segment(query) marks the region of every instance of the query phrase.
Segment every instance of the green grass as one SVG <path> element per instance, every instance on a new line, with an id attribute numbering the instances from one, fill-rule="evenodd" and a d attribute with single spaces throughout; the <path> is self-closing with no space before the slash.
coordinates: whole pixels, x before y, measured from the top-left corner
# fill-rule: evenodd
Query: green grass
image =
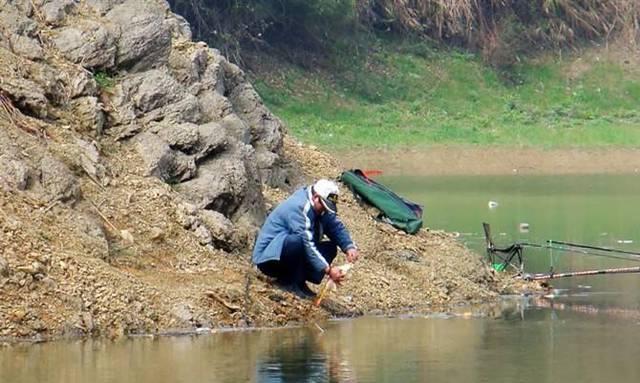
<path id="1" fill-rule="evenodd" d="M 102 89 L 107 90 L 111 88 L 115 85 L 115 81 L 114 78 L 105 72 L 99 71 L 94 74 L 94 79 L 96 82 L 99 88 Z"/>
<path id="2" fill-rule="evenodd" d="M 637 109 L 640 98 L 640 75 L 634 75 L 615 63 L 602 60 L 584 61 L 579 71 L 573 69 L 574 60 L 539 59 L 534 63 L 524 63 L 504 74 L 486 66 L 474 55 L 452 51 L 435 50 L 425 45 L 407 44 L 399 48 L 392 48 L 390 43 L 378 42 L 376 53 L 365 57 L 352 57 L 346 54 L 337 57 L 336 71 L 306 71 L 293 67 L 283 69 L 284 81 L 257 80 L 256 88 L 272 111 L 284 120 L 294 135 L 304 142 L 335 149 L 359 147 L 395 147 L 440 144 L 462 144 L 552 147 L 640 146 L 640 113 Z"/>

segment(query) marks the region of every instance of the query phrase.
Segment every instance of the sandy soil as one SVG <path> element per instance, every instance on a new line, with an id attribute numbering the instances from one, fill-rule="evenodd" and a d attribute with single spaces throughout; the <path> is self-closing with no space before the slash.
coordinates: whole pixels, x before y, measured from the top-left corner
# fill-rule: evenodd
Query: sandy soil
<path id="1" fill-rule="evenodd" d="M 383 170 L 386 174 L 401 175 L 417 174 L 422 175 L 457 175 L 526 174 L 593 174 L 606 173 L 631 174 L 640 172 L 640 149 L 548 149 L 479 147 L 469 146 L 435 146 L 433 147 L 367 151 L 361 150 L 333 153 L 346 168 L 376 169 Z"/>

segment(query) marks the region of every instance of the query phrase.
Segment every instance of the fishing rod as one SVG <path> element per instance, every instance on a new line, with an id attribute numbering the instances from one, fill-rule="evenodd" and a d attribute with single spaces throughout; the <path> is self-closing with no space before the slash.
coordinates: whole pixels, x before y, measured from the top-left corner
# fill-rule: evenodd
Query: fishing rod
<path id="1" fill-rule="evenodd" d="M 636 252 L 623 250 L 604 247 L 600 247 L 589 245 L 578 244 L 574 243 L 561 241 L 550 240 L 547 242 L 551 243 L 578 248 L 590 249 L 595 250 L 607 252 L 611 252 L 624 254 L 633 255 L 640 259 L 640 253 Z"/>
<path id="2" fill-rule="evenodd" d="M 599 275 L 606 274 L 613 274 L 636 273 L 640 273 L 640 267 L 629 267 L 625 268 L 614 268 L 582 271 L 559 273 L 526 274 L 520 277 L 522 279 L 531 281 L 540 280 L 556 279 L 561 278 L 581 276 Z"/>
<path id="3" fill-rule="evenodd" d="M 520 246 L 533 248 L 554 250 L 577 253 L 614 259 L 633 261 L 640 261 L 640 253 L 637 253 L 621 250 L 606 248 L 599 248 L 597 247 L 584 245 L 572 247 L 561 247 L 550 245 L 544 245 L 528 243 L 520 243 Z M 586 248 L 599 250 L 602 249 L 606 249 L 613 253 L 620 253 L 627 254 L 624 256 L 618 256 L 610 254 L 603 254 L 586 250 Z M 567 242 L 549 240 L 548 242 L 552 243 L 563 244 Z"/>

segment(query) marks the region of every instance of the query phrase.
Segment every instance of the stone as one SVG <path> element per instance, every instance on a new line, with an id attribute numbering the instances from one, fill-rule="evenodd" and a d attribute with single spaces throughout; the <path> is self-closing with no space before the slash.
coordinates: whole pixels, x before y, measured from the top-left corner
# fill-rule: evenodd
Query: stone
<path id="1" fill-rule="evenodd" d="M 147 123 L 161 121 L 174 124 L 185 123 L 185 122 L 198 123 L 202 121 L 202 115 L 199 103 L 196 97 L 190 94 L 183 94 L 183 98 L 176 102 L 172 102 L 161 108 L 159 108 L 147 113 L 142 119 L 143 123 L 149 124 Z"/>
<path id="2" fill-rule="evenodd" d="M 117 48 L 116 43 L 116 36 L 102 24 L 92 20 L 83 20 L 70 26 L 63 28 L 55 32 L 53 42 L 58 50 L 62 53 L 65 58 L 86 68 L 93 69 L 109 69 L 115 66 Z"/>
<path id="3" fill-rule="evenodd" d="M 45 89 L 34 81 L 14 75 L 23 69 L 24 61 L 11 52 L 3 48 L 0 48 L 0 78 L 2 78 L 2 88 L 13 102 L 13 105 L 23 111 L 27 111 L 41 118 L 48 117 L 48 106 L 49 102 L 45 94 Z"/>
<path id="4" fill-rule="evenodd" d="M 6 31 L 6 33 L 19 35 L 23 36 L 34 37 L 38 29 L 38 24 L 17 9 L 7 5 L 3 5 L 0 9 L 0 23 Z"/>
<path id="5" fill-rule="evenodd" d="M 73 100 L 69 103 L 69 107 L 74 116 L 74 120 L 77 124 L 75 125 L 81 133 L 89 133 L 95 137 L 102 135 L 106 119 L 103 109 L 103 105 L 99 102 L 98 97 L 88 96 L 86 97 L 81 97 Z"/>
<path id="6" fill-rule="evenodd" d="M 197 128 L 198 135 L 197 150 L 194 154 L 196 162 L 198 162 L 206 158 L 224 151 L 230 144 L 225 131 L 220 125 L 214 122 L 211 122 L 206 124 L 200 125 Z"/>
<path id="7" fill-rule="evenodd" d="M 184 89 L 171 75 L 167 69 L 154 69 L 148 71 L 127 76 L 119 83 L 116 90 L 115 103 L 120 107 L 133 109 L 135 117 L 139 117 L 148 112 L 179 100 L 184 93 Z"/>
<path id="8" fill-rule="evenodd" d="M 193 315 L 191 307 L 185 304 L 178 304 L 174 306 L 171 313 L 173 317 L 179 321 L 179 326 L 186 327 L 190 326 L 193 319 Z"/>
<path id="9" fill-rule="evenodd" d="M 155 123 L 149 131 L 156 134 L 161 138 L 169 145 L 171 149 L 179 150 L 186 153 L 194 152 L 199 140 L 198 125 L 191 123 L 176 124 L 160 123 Z"/>
<path id="10" fill-rule="evenodd" d="M 212 243 L 213 241 L 213 237 L 209 230 L 204 226 L 202 225 L 198 225 L 194 230 L 194 232 L 200 244 L 204 246 L 204 245 L 208 245 Z"/>
<path id="11" fill-rule="evenodd" d="M 144 163 L 146 175 L 158 177 L 165 182 L 172 183 L 182 182 L 193 178 L 197 172 L 197 168 L 193 158 L 179 152 L 171 149 L 168 143 L 164 141 L 161 137 L 149 132 L 145 132 L 136 136 L 137 142 L 137 149 L 142 157 Z"/>
<path id="12" fill-rule="evenodd" d="M 67 201 L 74 201 L 78 199 L 80 195 L 80 187 L 77 179 L 64 163 L 56 159 L 50 155 L 45 155 L 40 162 L 40 182 L 46 192 L 46 198 L 49 202 L 58 201 L 66 202 Z"/>
<path id="13" fill-rule="evenodd" d="M 100 154 L 95 144 L 86 141 L 76 137 L 75 144 L 78 154 L 80 165 L 85 172 L 93 177 L 97 180 L 102 179 L 104 176 L 106 171 L 104 167 L 100 162 Z"/>
<path id="14" fill-rule="evenodd" d="M 77 98 L 83 96 L 97 96 L 99 92 L 97 83 L 91 74 L 85 70 L 81 70 L 71 74 L 69 79 L 70 81 L 65 85 L 69 92 L 69 97 L 72 99 Z"/>
<path id="15" fill-rule="evenodd" d="M 250 144 L 251 140 L 251 136 L 249 126 L 233 112 L 223 118 L 219 122 L 225 131 L 227 135 L 235 138 L 236 140 L 245 144 Z"/>
<path id="16" fill-rule="evenodd" d="M 235 112 L 250 126 L 252 139 L 252 143 L 256 146 L 262 146 L 271 151 L 278 151 L 281 149 L 284 129 L 282 122 L 276 117 L 265 107 L 257 93 L 249 83 L 245 82 L 232 89 L 231 93 L 229 97 L 233 106 Z"/>
<path id="17" fill-rule="evenodd" d="M 208 230 L 212 238 L 213 244 L 220 248 L 229 249 L 234 245 L 233 240 L 235 227 L 231 221 L 219 212 L 208 210 L 201 210 L 198 215 L 201 219 L 202 223 Z"/>
<path id="18" fill-rule="evenodd" d="M 176 216 L 177 222 L 181 225 L 186 229 L 190 228 L 195 227 L 200 224 L 200 220 L 195 216 L 198 210 L 196 206 L 192 204 L 183 202 L 176 207 Z"/>
<path id="19" fill-rule="evenodd" d="M 87 214 L 78 214 L 76 217 L 76 221 L 77 235 L 87 250 L 88 253 L 93 256 L 100 259 L 107 259 L 109 256 L 109 243 L 100 219 L 100 217 Z M 69 266 L 66 264 L 65 268 Z M 59 267 L 63 268 L 62 265 Z"/>
<path id="20" fill-rule="evenodd" d="M 152 227 L 150 231 L 150 239 L 153 241 L 161 241 L 163 238 L 164 240 L 164 230 L 158 227 Z"/>
<path id="21" fill-rule="evenodd" d="M 26 318 L 28 313 L 27 314 L 26 310 L 20 309 L 15 309 L 10 313 L 9 318 L 12 322 L 16 323 L 20 323 Z"/>
<path id="22" fill-rule="evenodd" d="M 113 7 L 104 17 L 115 27 L 119 29 L 119 36 L 117 44 L 116 64 L 118 68 L 127 69 L 132 72 L 137 72 L 160 66 L 167 62 L 171 46 L 171 32 L 168 25 L 164 21 L 167 10 L 156 3 L 148 1 L 128 0 Z"/>
<path id="23" fill-rule="evenodd" d="M 39 9 L 44 19 L 47 24 L 56 26 L 60 24 L 66 16 L 68 14 L 75 8 L 77 4 L 75 0 L 49 0 Z"/>
<path id="24" fill-rule="evenodd" d="M 1 255 L 0 257 L 0 277 L 3 277 L 8 278 L 10 275 L 10 268 L 8 263 Z"/>
<path id="25" fill-rule="evenodd" d="M 251 156 L 240 150 L 234 150 L 223 153 L 219 156 L 209 158 L 198 167 L 198 177 L 180 184 L 176 188 L 199 208 L 216 211 L 233 220 L 247 213 L 251 217 L 250 221 L 259 221 L 264 219 L 264 201 L 262 197 L 260 180 L 256 176 L 255 172 L 252 168 Z"/>
<path id="26" fill-rule="evenodd" d="M 31 60 L 40 60 L 44 58 L 44 51 L 37 40 L 26 36 L 18 35 L 15 34 L 10 37 L 10 46 L 15 54 L 22 56 Z"/>
<path id="27" fill-rule="evenodd" d="M 45 276 L 41 281 L 42 285 L 48 290 L 54 290 L 57 288 L 57 284 L 51 277 Z"/>
<path id="28" fill-rule="evenodd" d="M 210 121 L 219 121 L 223 119 L 227 116 L 234 113 L 232 105 L 228 98 L 217 92 L 208 89 L 198 93 L 198 100 L 203 116 Z"/>
<path id="29" fill-rule="evenodd" d="M 0 155 L 0 188 L 4 189 L 8 191 L 14 189 L 24 191 L 29 187 L 32 176 L 32 171 L 26 163 L 8 153 L 6 154 Z"/>
<path id="30" fill-rule="evenodd" d="M 81 317 L 80 315 L 81 322 L 83 327 L 87 333 L 92 333 L 95 329 L 95 324 L 94 319 L 91 313 L 87 312 L 82 312 Z"/>

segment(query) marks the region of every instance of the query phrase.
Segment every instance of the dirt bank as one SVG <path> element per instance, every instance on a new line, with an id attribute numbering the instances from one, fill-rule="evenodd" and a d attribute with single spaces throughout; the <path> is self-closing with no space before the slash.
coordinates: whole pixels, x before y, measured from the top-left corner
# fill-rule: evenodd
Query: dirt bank
<path id="1" fill-rule="evenodd" d="M 118 248 L 107 260 L 95 257 L 78 236 L 68 210 L 59 206 L 44 206 L 24 196 L 3 192 L 1 200 L 0 243 L 5 270 L 0 278 L 0 336 L 4 339 L 47 339 L 51 337 L 92 335 L 115 336 L 136 333 L 157 333 L 222 327 L 279 326 L 330 317 L 406 311 L 440 311 L 462 304 L 491 300 L 500 294 L 519 291 L 522 287 L 495 274 L 481 262 L 481 258 L 458 243 L 448 233 L 425 229 L 415 236 L 408 236 L 372 219 L 372 214 L 362 207 L 344 189 L 340 204 L 342 217 L 362 251 L 363 259 L 357 263 L 350 280 L 318 309 L 310 307 L 310 302 L 281 291 L 254 271 L 249 261 L 250 248 L 234 253 L 208 249 L 200 244 L 193 232 L 184 229 L 176 217 L 171 187 L 160 180 L 126 172 L 103 190 L 87 179 L 81 184 L 85 198 L 96 202 L 100 210 L 115 227 L 129 229 L 135 238 L 133 245 L 112 238 L 111 245 Z M 286 139 L 284 151 L 291 161 L 299 163 L 306 176 L 338 176 L 339 169 L 329 156 Z M 106 157 L 108 165 L 114 169 L 137 160 L 133 152 L 131 156 Z M 289 194 L 282 190 L 265 187 L 265 196 L 271 206 Z"/>
<path id="2" fill-rule="evenodd" d="M 395 149 L 361 150 L 333 153 L 347 168 L 384 169 L 388 174 L 449 175 L 531 174 L 595 174 L 606 173 L 631 174 L 640 172 L 640 150 L 627 148 L 579 149 L 575 148 L 557 149 L 483 147 L 470 146 L 434 146 L 432 147 Z"/>

